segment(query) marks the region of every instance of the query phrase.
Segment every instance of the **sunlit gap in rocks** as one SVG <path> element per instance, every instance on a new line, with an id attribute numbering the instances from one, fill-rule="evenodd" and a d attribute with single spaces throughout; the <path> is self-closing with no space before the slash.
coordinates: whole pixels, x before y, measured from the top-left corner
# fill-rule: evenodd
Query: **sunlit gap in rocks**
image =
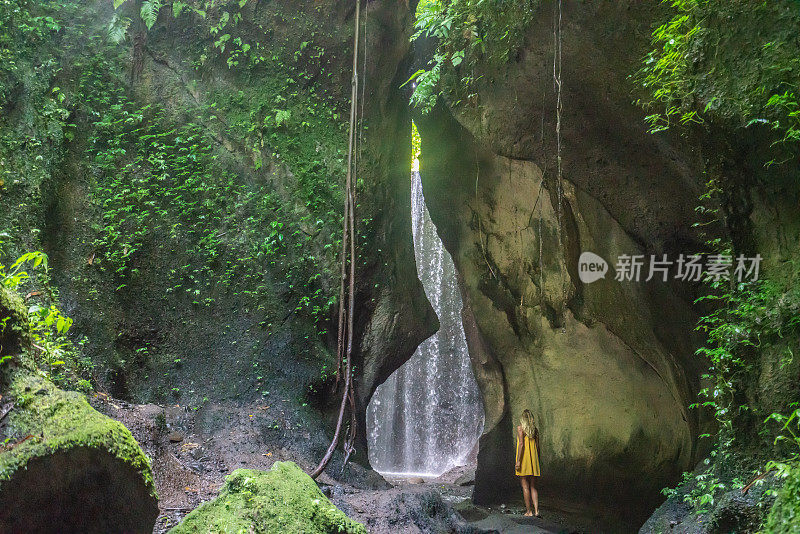
<path id="1" fill-rule="evenodd" d="M 438 236 L 424 201 L 419 166 L 419 135 L 413 125 L 413 158 L 411 169 L 412 230 L 417 271 L 427 296 L 439 319 L 440 329 L 419 346 L 412 358 L 392 374 L 375 392 L 367 411 L 369 458 L 373 468 L 385 475 L 436 477 L 455 467 L 476 462 L 477 442 L 483 428 L 484 416 L 479 390 L 472 370 L 461 318 L 462 301 L 457 282 L 454 263 Z"/>

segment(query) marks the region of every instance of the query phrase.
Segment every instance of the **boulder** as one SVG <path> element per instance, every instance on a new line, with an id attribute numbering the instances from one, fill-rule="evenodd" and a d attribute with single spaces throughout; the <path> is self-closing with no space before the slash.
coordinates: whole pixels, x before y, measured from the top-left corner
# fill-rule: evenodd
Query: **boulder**
<path id="1" fill-rule="evenodd" d="M 552 81 L 552 10 L 544 8 L 535 14 L 522 50 L 506 64 L 477 73 L 473 91 L 479 105 L 439 105 L 427 116 L 414 116 L 422 139 L 420 167 L 427 208 L 446 249 L 453 256 L 462 292 L 464 330 L 485 410 L 484 433 L 480 440 L 474 497 L 477 504 L 492 504 L 519 497 L 519 486 L 514 474 L 514 431 L 524 408 L 532 410 L 541 433 L 542 494 L 562 494 L 578 506 L 595 502 L 618 510 L 632 530 L 662 501 L 661 488 L 672 484 L 704 453 L 696 437 L 708 426 L 700 412 L 686 408 L 695 401 L 703 363 L 694 353 L 703 340 L 693 329 L 697 319 L 693 284 L 648 277 L 646 266 L 639 281 L 615 280 L 617 259 L 625 255 L 674 259 L 703 247 L 691 228 L 697 198 L 702 190 L 694 156 L 678 139 L 647 134 L 642 111 L 631 104 L 629 80 L 624 77 L 636 70 L 650 34 L 654 4 L 629 2 L 579 3 L 564 12 L 564 80 L 560 143 L 556 136 L 556 97 Z M 605 278 L 586 282 L 580 275 L 580 256 L 586 251 L 602 257 L 609 265 Z M 563 180 L 557 180 L 559 143 Z"/>
<path id="2" fill-rule="evenodd" d="M 734 488 L 717 495 L 712 501 L 703 505 L 705 512 L 700 513 L 687 499 L 697 488 L 693 478 L 687 483 L 681 484 L 674 493 L 653 513 L 639 530 L 639 534 L 660 534 L 666 532 L 679 532 L 687 534 L 717 534 L 759 532 L 772 499 L 771 494 L 775 489 L 777 484 L 775 477 L 769 476 L 752 485 L 744 494 L 740 488 Z M 763 532 L 798 532 L 798 530 L 781 530 L 767 529 Z"/>
<path id="3" fill-rule="evenodd" d="M 313 480 L 292 462 L 276 462 L 270 471 L 239 469 L 229 475 L 217 498 L 204 504 L 189 514 L 182 523 L 170 530 L 170 534 L 204 533 L 211 532 L 247 532 L 251 533 L 300 532 L 307 534 L 348 533 L 353 534 L 366 534 L 365 528 L 349 518 L 328 500 Z"/>
<path id="4" fill-rule="evenodd" d="M 13 533 L 33 532 L 42 533 L 151 533 L 158 513 L 156 494 L 149 461 L 127 429 L 121 424 L 92 409 L 82 394 L 62 391 L 41 376 L 19 372 L 10 378 L 10 386 L 3 396 L 14 404 L 0 423 L 0 440 L 5 440 L 0 455 L 0 532 Z"/>

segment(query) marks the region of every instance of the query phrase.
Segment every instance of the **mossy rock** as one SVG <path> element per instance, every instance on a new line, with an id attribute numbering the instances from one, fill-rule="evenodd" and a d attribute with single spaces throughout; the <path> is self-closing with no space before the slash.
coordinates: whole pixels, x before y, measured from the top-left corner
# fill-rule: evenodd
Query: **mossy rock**
<path id="1" fill-rule="evenodd" d="M 29 335 L 28 328 L 28 319 L 27 310 L 23 300 L 14 292 L 0 285 L 0 357 L 19 354 Z"/>
<path id="2" fill-rule="evenodd" d="M 784 485 L 780 491 L 768 517 L 763 531 L 772 534 L 795 534 L 800 533 L 800 466 L 796 466 L 791 472 Z"/>
<path id="3" fill-rule="evenodd" d="M 78 393 L 61 391 L 43 377 L 18 373 L 13 379 L 8 392 L 4 392 L 3 402 L 12 401 L 14 406 L 0 425 L 0 440 L 6 440 L 0 452 L 0 532 L 17 533 L 27 532 L 48 533 L 151 533 L 158 513 L 156 494 L 149 461 L 129 431 L 122 424 L 99 413 L 90 406 L 84 396 Z"/>
<path id="4" fill-rule="evenodd" d="M 214 500 L 206 503 L 188 515 L 181 524 L 170 530 L 169 534 L 206 533 L 278 533 L 317 534 L 339 533 L 366 534 L 366 529 L 360 524 L 350 519 L 333 505 L 322 493 L 313 480 L 292 462 L 276 462 L 270 471 L 239 469 L 228 476 L 219 496 Z"/>

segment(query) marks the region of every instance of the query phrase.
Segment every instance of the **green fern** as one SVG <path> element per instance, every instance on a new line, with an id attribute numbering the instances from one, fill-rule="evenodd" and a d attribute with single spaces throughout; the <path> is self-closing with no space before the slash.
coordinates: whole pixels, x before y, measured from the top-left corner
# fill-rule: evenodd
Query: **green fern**
<path id="1" fill-rule="evenodd" d="M 152 28 L 158 18 L 158 14 L 162 6 L 162 0 L 148 0 L 143 3 L 140 12 L 142 20 L 145 24 L 148 30 Z"/>
<path id="2" fill-rule="evenodd" d="M 186 3 L 181 1 L 175 0 L 173 3 L 173 16 L 177 18 L 187 6 L 187 4 Z"/>
<path id="3" fill-rule="evenodd" d="M 126 17 L 120 17 L 115 15 L 108 28 L 108 36 L 111 41 L 115 43 L 120 43 L 125 39 L 128 29 L 131 23 L 130 19 Z"/>

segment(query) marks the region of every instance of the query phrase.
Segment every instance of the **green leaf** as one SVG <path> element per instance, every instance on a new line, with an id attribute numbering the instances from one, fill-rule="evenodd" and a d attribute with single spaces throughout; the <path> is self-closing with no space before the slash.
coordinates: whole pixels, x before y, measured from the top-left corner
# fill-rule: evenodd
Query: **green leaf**
<path id="1" fill-rule="evenodd" d="M 186 6 L 187 4 L 184 2 L 175 0 L 173 3 L 173 16 L 177 18 L 177 16 L 178 18 Z"/>
<path id="2" fill-rule="evenodd" d="M 162 6 L 162 0 L 148 0 L 143 3 L 140 12 L 141 17 L 148 30 L 151 29 L 157 20 L 159 12 Z"/>
<path id="3" fill-rule="evenodd" d="M 113 6 L 115 10 L 127 0 L 113 0 Z"/>
<path id="4" fill-rule="evenodd" d="M 411 76 L 407 81 L 403 83 L 400 87 L 401 88 L 408 84 L 421 75 L 426 73 L 427 72 L 425 69 L 421 69 L 412 74 Z"/>

